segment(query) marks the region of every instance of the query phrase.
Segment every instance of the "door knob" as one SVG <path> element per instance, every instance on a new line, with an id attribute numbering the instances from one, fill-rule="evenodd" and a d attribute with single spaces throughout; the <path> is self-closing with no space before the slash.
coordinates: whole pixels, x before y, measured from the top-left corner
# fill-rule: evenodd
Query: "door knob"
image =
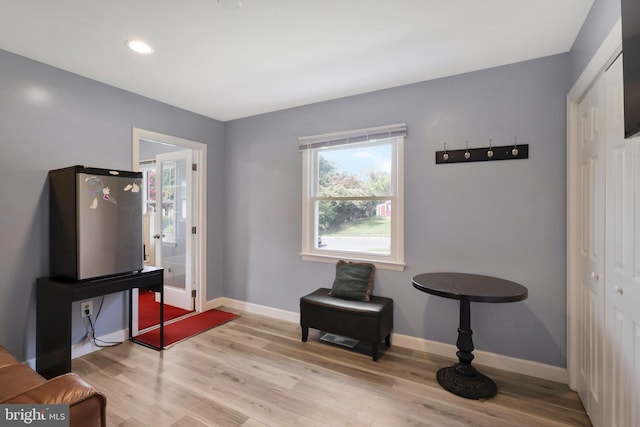
<path id="1" fill-rule="evenodd" d="M 623 295 L 623 288 L 616 286 L 615 288 L 615 292 L 621 295 Z"/>
<path id="2" fill-rule="evenodd" d="M 154 234 L 153 237 L 155 239 L 160 239 L 161 235 L 157 234 Z"/>
<path id="3" fill-rule="evenodd" d="M 599 278 L 599 277 L 598 273 L 594 272 L 592 272 L 591 275 L 592 278 L 596 280 L 600 279 Z"/>

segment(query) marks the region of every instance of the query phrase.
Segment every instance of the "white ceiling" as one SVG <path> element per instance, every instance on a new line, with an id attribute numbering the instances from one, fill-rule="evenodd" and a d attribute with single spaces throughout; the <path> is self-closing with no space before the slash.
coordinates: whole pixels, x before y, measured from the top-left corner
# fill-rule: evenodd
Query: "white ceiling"
<path id="1" fill-rule="evenodd" d="M 569 51 L 594 0 L 243 0 L 240 10 L 231 10 L 218 4 L 217 0 L 0 0 L 0 48 L 157 100 L 223 121 L 497 66 Z M 143 38 L 155 47 L 155 53 L 150 56 L 138 56 L 124 46 L 125 39 Z"/>

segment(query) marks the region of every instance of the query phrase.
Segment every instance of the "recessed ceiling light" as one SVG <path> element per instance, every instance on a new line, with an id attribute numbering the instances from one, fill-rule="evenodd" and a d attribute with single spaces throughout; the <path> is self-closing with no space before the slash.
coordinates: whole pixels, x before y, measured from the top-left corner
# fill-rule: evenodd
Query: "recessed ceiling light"
<path id="1" fill-rule="evenodd" d="M 150 54 L 154 52 L 154 49 L 147 43 L 141 40 L 129 40 L 125 42 L 127 43 L 126 44 L 129 48 L 135 52 L 142 54 Z"/>

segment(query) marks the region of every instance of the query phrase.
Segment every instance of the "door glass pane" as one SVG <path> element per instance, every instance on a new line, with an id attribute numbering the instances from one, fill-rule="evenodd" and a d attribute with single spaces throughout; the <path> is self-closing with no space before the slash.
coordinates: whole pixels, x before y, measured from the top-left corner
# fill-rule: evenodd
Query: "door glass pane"
<path id="1" fill-rule="evenodd" d="M 176 178 L 176 161 L 163 161 L 162 180 L 162 230 L 164 237 L 164 242 L 169 243 L 175 243 L 176 239 L 175 232 L 175 220 Z"/>
<path id="2" fill-rule="evenodd" d="M 183 158 L 181 160 L 162 161 L 162 227 L 163 233 L 162 256 L 162 265 L 165 271 L 165 285 L 180 288 L 185 288 L 186 231 L 186 222 L 187 214 L 186 209 L 187 187 L 186 183 L 187 163 Z"/>

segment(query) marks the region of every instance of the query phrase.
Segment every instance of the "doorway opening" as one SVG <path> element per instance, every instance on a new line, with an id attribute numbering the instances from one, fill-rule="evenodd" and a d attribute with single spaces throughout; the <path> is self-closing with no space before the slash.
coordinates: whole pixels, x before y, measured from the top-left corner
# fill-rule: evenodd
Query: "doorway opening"
<path id="1" fill-rule="evenodd" d="M 133 169 L 143 173 L 143 240 L 145 265 L 162 267 L 164 271 L 164 306 L 172 306 L 184 312 L 202 312 L 206 298 L 206 144 L 141 129 L 133 128 Z M 137 335 L 147 325 L 139 325 L 138 309 L 140 296 L 135 294 L 132 333 Z"/>

